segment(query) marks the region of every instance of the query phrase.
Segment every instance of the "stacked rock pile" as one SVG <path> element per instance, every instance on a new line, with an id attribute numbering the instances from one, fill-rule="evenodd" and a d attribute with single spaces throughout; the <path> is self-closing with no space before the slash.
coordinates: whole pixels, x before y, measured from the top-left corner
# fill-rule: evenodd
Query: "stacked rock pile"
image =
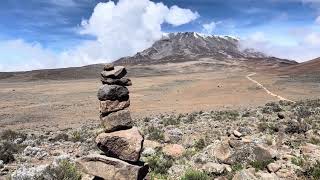
<path id="1" fill-rule="evenodd" d="M 101 74 L 102 78 L 101 79 L 103 86 L 101 86 L 98 92 L 98 98 L 100 102 L 100 116 L 101 122 L 104 128 L 104 133 L 99 134 L 96 139 L 97 146 L 103 153 L 80 158 L 77 162 L 78 166 L 82 169 L 84 173 L 94 176 L 97 179 L 115 180 L 126 179 L 124 180 L 144 179 L 148 172 L 148 166 L 144 165 L 144 163 L 139 161 L 143 146 L 144 137 L 135 126 L 134 128 L 132 120 L 128 107 L 130 106 L 129 92 L 126 86 L 132 86 L 131 80 L 124 77 L 127 73 L 126 69 L 122 66 L 118 66 L 114 67 L 111 63 L 107 65 L 105 65 L 104 70 Z"/>

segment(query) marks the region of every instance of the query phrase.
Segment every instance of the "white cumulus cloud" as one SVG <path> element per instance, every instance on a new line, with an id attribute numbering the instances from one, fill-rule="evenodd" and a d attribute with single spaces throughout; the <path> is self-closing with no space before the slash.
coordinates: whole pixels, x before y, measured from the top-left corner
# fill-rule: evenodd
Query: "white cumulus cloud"
<path id="1" fill-rule="evenodd" d="M 6 53 L 6 58 L 15 60 L 9 63 L 0 55 L 0 62 L 3 68 L 0 71 L 25 70 L 44 68 L 54 68 L 72 66 L 79 66 L 88 64 L 109 62 L 125 56 L 130 56 L 151 46 L 154 42 L 162 37 L 163 33 L 161 26 L 165 23 L 169 24 L 173 26 L 178 26 L 189 23 L 197 19 L 199 14 L 188 9 L 184 9 L 177 6 L 168 7 L 162 3 L 156 3 L 149 0 L 119 0 L 117 3 L 110 1 L 103 3 L 98 3 L 94 9 L 90 18 L 81 22 L 80 30 L 80 34 L 93 36 L 96 40 L 89 40 L 81 43 L 76 47 L 70 48 L 61 53 L 54 53 L 42 47 L 38 44 L 33 44 L 27 43 L 21 40 L 11 47 L 14 49 L 7 49 L 10 47 L 0 46 L 0 54 L 7 50 L 13 54 Z M 50 0 L 59 4 L 62 0 Z M 0 45 L 9 43 L 7 42 L 0 42 Z M 68 0 L 68 2 L 75 2 L 72 0 Z M 29 49 L 31 53 L 27 53 Z M 5 60 L 5 65 L 2 64 Z"/>
<path id="2" fill-rule="evenodd" d="M 207 34 L 212 34 L 214 31 L 217 25 L 217 23 L 213 21 L 209 23 L 207 23 L 202 25 L 202 29 L 203 27 L 202 31 Z"/>
<path id="3" fill-rule="evenodd" d="M 320 25 L 320 16 L 318 16 L 315 21 L 316 23 L 316 24 Z"/>
<path id="4" fill-rule="evenodd" d="M 301 62 L 309 60 L 316 58 L 320 56 L 319 52 L 320 46 L 319 40 L 320 38 L 320 34 L 305 34 L 303 38 L 299 40 L 296 44 L 286 45 L 276 43 L 270 40 L 269 41 L 270 37 L 266 34 L 262 32 L 256 32 L 249 36 L 242 39 L 240 43 L 242 49 L 253 48 L 268 55 L 281 58 L 295 60 Z"/>

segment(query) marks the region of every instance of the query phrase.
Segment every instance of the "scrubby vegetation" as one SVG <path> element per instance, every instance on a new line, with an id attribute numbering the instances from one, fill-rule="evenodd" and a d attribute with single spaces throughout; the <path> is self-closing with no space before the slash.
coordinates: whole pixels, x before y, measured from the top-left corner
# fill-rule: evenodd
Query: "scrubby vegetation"
<path id="1" fill-rule="evenodd" d="M 208 111 L 203 111 L 184 114 L 164 114 L 157 116 L 137 119 L 135 124 L 145 136 L 144 151 L 140 160 L 147 162 L 150 166 L 150 175 L 151 179 L 163 180 L 167 179 L 198 180 L 213 179 L 219 177 L 230 179 L 240 174 L 246 174 L 250 177 L 260 178 L 274 176 L 281 177 L 285 179 L 320 179 L 320 100 L 307 100 L 295 103 L 282 101 L 274 103 L 269 103 L 265 106 L 256 108 L 240 110 Z M 34 162 L 38 163 L 51 161 L 62 152 L 66 152 L 74 159 L 84 156 L 89 153 L 98 152 L 93 143 L 97 132 L 93 130 L 99 128 L 95 126 L 90 128 L 71 129 L 57 132 L 33 133 L 33 135 L 7 130 L 0 133 L 1 140 L 0 145 L 0 159 L 4 162 L 5 166 L 14 164 Z M 61 179 L 78 179 L 80 176 L 71 162 L 55 167 L 49 166 L 39 178 L 48 177 L 57 177 Z M 270 173 L 270 165 L 274 165 L 273 170 L 276 172 Z M 27 146 L 32 152 L 23 152 Z M 14 169 L 7 172 L 0 172 L 10 174 Z"/>
<path id="2" fill-rule="evenodd" d="M 212 179 L 204 172 L 195 170 L 187 170 L 183 176 L 182 175 L 181 180 L 208 180 Z"/>
<path id="3" fill-rule="evenodd" d="M 41 174 L 41 175 L 35 177 L 35 180 L 59 180 L 81 180 L 81 173 L 77 170 L 75 165 L 71 163 L 67 160 L 64 160 L 60 162 L 58 166 L 50 166 L 45 169 Z"/>

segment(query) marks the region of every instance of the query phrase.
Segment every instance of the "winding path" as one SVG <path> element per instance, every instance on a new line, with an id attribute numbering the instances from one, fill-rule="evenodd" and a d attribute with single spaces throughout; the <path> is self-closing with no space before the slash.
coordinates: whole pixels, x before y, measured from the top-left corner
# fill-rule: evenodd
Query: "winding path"
<path id="1" fill-rule="evenodd" d="M 279 95 L 275 94 L 270 91 L 265 87 L 257 81 L 251 78 L 251 76 L 253 76 L 257 73 L 252 73 L 248 75 L 247 74 L 246 78 L 254 83 L 265 91 L 268 92 L 266 93 L 277 98 L 280 100 L 287 101 L 295 103 L 296 102 L 289 99 L 287 99 Z"/>

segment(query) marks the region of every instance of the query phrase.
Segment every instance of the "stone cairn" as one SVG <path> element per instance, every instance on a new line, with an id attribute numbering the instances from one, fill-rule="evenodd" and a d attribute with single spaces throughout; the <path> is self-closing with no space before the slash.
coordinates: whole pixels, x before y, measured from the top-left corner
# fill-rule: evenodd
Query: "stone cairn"
<path id="1" fill-rule="evenodd" d="M 104 71 L 101 72 L 101 80 L 103 85 L 100 88 L 98 92 L 98 98 L 100 102 L 100 117 L 102 125 L 104 128 L 104 133 L 99 134 L 96 139 L 96 143 L 98 147 L 104 154 L 96 154 L 83 157 L 77 160 L 78 167 L 85 173 L 95 177 L 95 179 L 118 180 L 137 180 L 144 179 L 148 172 L 148 166 L 139 161 L 143 146 L 144 137 L 139 131 L 137 127 L 133 127 L 133 123 L 129 109 L 130 103 L 129 96 L 129 92 L 126 86 L 132 86 L 131 80 L 124 77 L 127 73 L 126 69 L 122 66 L 114 66 L 111 64 L 104 65 Z"/>

